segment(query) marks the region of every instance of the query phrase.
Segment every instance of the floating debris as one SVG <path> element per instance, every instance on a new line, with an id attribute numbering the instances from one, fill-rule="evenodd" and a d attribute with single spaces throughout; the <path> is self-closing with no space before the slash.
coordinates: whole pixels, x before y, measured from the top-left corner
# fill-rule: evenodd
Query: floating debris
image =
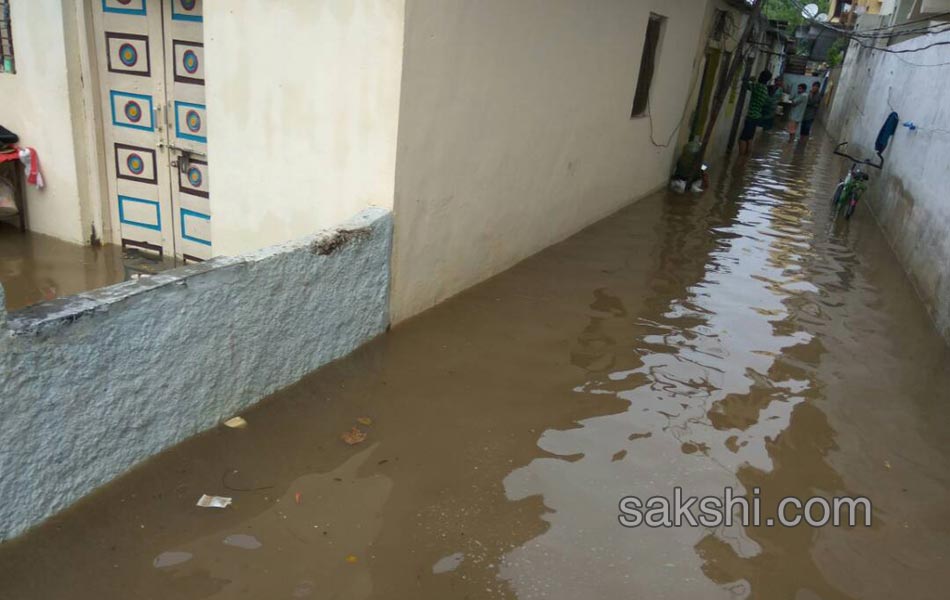
<path id="1" fill-rule="evenodd" d="M 354 427 L 348 432 L 346 432 L 341 435 L 341 439 L 348 445 L 355 445 L 365 441 L 367 434 L 356 427 Z"/>
<path id="2" fill-rule="evenodd" d="M 359 417 L 355 420 L 360 424 L 366 426 L 368 426 L 372 425 L 373 421 L 370 417 L 362 416 L 363 417 Z"/>
<path id="3" fill-rule="evenodd" d="M 225 508 L 232 504 L 232 498 L 228 497 L 202 495 L 199 499 L 196 505 L 200 507 L 211 508 Z"/>
<path id="4" fill-rule="evenodd" d="M 237 416 L 227 420 L 223 424 L 229 428 L 238 429 L 242 429 L 247 427 L 247 422 L 243 417 Z"/>

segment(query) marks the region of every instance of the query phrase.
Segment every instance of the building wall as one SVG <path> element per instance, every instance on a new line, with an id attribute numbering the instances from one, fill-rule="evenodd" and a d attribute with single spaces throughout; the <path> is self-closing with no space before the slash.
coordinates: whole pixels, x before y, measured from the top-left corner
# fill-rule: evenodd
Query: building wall
<path id="1" fill-rule="evenodd" d="M 484 0 L 408 0 L 395 192 L 396 237 L 394 254 L 393 321 L 407 318 L 491 276 L 644 195 L 665 185 L 671 170 L 677 126 L 691 108 L 686 105 L 706 4 L 705 0 L 601 0 L 594 10 L 586 0 Z M 658 54 L 651 96 L 651 117 L 629 118 L 650 11 L 668 17 Z"/>
<path id="2" fill-rule="evenodd" d="M 919 127 L 914 131 L 900 126 L 885 153 L 885 165 L 881 173 L 871 170 L 872 182 L 868 192 L 869 204 L 934 319 L 938 329 L 950 342 L 950 235 L 950 197 L 946 191 L 950 170 L 950 108 L 950 46 L 937 46 L 921 52 L 908 54 L 890 54 L 860 49 L 853 42 L 847 53 L 832 107 L 825 120 L 826 126 L 840 141 L 850 141 L 852 152 L 872 155 L 875 140 L 882 124 L 892 110 L 898 112 L 902 122 L 911 121 Z M 950 32 L 916 38 L 890 47 L 895 50 L 907 50 L 950 40 Z M 939 65 L 934 67 L 914 67 L 907 63 Z"/>
<path id="3" fill-rule="evenodd" d="M 404 0 L 281 0 L 207 0 L 204 5 L 209 121 L 209 155 L 213 248 L 217 255 L 228 255 L 284 241 L 333 224 L 367 205 L 392 207 L 395 171 L 397 122 L 402 59 Z"/>
<path id="4" fill-rule="evenodd" d="M 14 536 L 66 507 L 150 456 L 220 422 L 320 366 L 344 356 L 388 327 L 389 264 L 392 234 L 391 214 L 383 209 L 369 209 L 338 228 L 289 243 L 237 257 L 225 257 L 36 306 L 6 315 L 0 286 L 0 414 L 0 541 Z"/>
<path id="5" fill-rule="evenodd" d="M 34 231 L 81 243 L 86 236 L 82 222 L 79 177 L 77 169 L 78 152 L 74 144 L 73 118 L 75 105 L 71 102 L 67 63 L 67 35 L 74 37 L 64 26 L 64 12 L 68 18 L 72 3 L 66 0 L 30 0 L 11 2 L 12 31 L 16 61 L 16 74 L 0 73 L 0 123 L 20 136 L 20 146 L 35 147 L 38 153 L 47 187 L 41 191 L 31 186 L 26 192 L 28 227 Z"/>
<path id="6" fill-rule="evenodd" d="M 706 42 L 697 49 L 696 64 L 693 77 L 697 78 L 691 89 L 691 94 L 688 102 L 689 110 L 687 120 L 681 128 L 678 137 L 677 152 L 691 139 L 693 119 L 696 111 L 700 109 L 700 97 L 703 91 L 700 79 L 706 66 L 707 56 L 707 49 L 718 49 L 721 53 L 717 70 L 706 111 L 704 127 L 695 129 L 696 136 L 700 140 L 710 122 L 714 103 L 713 99 L 719 87 L 721 74 L 732 61 L 734 52 L 748 19 L 748 12 L 738 10 L 723 0 L 711 0 L 706 7 L 706 14 L 701 33 Z M 717 175 L 716 171 L 722 169 L 728 141 L 736 112 L 745 108 L 737 106 L 744 68 L 742 64 L 730 83 L 726 97 L 716 121 L 705 156 L 705 161 L 710 165 L 713 175 Z M 717 10 L 726 11 L 729 15 L 727 27 L 720 40 L 707 39 L 713 28 Z"/>

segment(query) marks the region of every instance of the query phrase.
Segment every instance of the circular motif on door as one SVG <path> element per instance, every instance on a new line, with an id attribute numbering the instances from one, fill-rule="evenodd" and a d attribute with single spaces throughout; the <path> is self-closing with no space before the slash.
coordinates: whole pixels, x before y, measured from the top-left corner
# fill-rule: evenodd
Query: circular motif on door
<path id="1" fill-rule="evenodd" d="M 140 121 L 142 117 L 142 110 L 140 105 L 136 101 L 130 100 L 124 105 L 124 114 L 131 122 L 136 123 Z"/>
<path id="2" fill-rule="evenodd" d="M 145 167 L 144 162 L 140 155 L 135 153 L 131 153 L 127 158 L 126 164 L 131 173 L 135 175 L 139 175 L 143 173 Z"/>
<path id="3" fill-rule="evenodd" d="M 131 0 L 117 0 L 118 3 L 122 5 L 127 5 L 131 3 Z"/>
<path id="4" fill-rule="evenodd" d="M 132 44 L 125 43 L 120 46 L 118 55 L 121 62 L 127 67 L 132 67 L 137 63 L 138 57 L 136 49 Z"/>
<path id="5" fill-rule="evenodd" d="M 197 111 L 193 110 L 189 110 L 186 114 L 186 126 L 191 132 L 196 133 L 201 130 L 201 120 L 200 116 Z"/>
<path id="6" fill-rule="evenodd" d="M 191 167 L 187 173 L 187 177 L 189 182 L 191 186 L 197 188 L 201 186 L 203 178 L 200 170 L 196 167 Z"/>
<path id="7" fill-rule="evenodd" d="M 181 0 L 181 6 L 184 10 L 189 11 L 193 10 L 196 6 L 197 0 Z"/>
<path id="8" fill-rule="evenodd" d="M 197 55 L 193 50 L 189 50 L 184 53 L 182 61 L 184 68 L 189 74 L 193 74 L 197 72 L 199 64 Z"/>

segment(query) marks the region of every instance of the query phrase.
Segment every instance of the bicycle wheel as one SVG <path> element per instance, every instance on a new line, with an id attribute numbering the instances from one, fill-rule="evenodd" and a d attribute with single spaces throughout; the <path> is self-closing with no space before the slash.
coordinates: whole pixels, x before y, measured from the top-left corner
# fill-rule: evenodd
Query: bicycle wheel
<path id="1" fill-rule="evenodd" d="M 836 188 L 832 198 L 831 204 L 832 208 L 837 207 L 844 186 L 844 182 L 839 182 Z"/>

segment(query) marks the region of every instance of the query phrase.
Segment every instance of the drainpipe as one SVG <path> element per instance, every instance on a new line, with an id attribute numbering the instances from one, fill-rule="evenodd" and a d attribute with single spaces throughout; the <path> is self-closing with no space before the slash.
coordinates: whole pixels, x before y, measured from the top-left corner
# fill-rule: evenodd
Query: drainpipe
<path id="1" fill-rule="evenodd" d="M 744 106 L 747 92 L 746 85 L 741 85 L 739 94 L 728 140 L 727 145 L 725 150 L 727 154 L 731 152 L 735 143 L 739 126 L 744 112 Z M 750 58 L 746 60 L 743 76 L 743 82 L 751 76 L 752 66 L 754 59 Z"/>

